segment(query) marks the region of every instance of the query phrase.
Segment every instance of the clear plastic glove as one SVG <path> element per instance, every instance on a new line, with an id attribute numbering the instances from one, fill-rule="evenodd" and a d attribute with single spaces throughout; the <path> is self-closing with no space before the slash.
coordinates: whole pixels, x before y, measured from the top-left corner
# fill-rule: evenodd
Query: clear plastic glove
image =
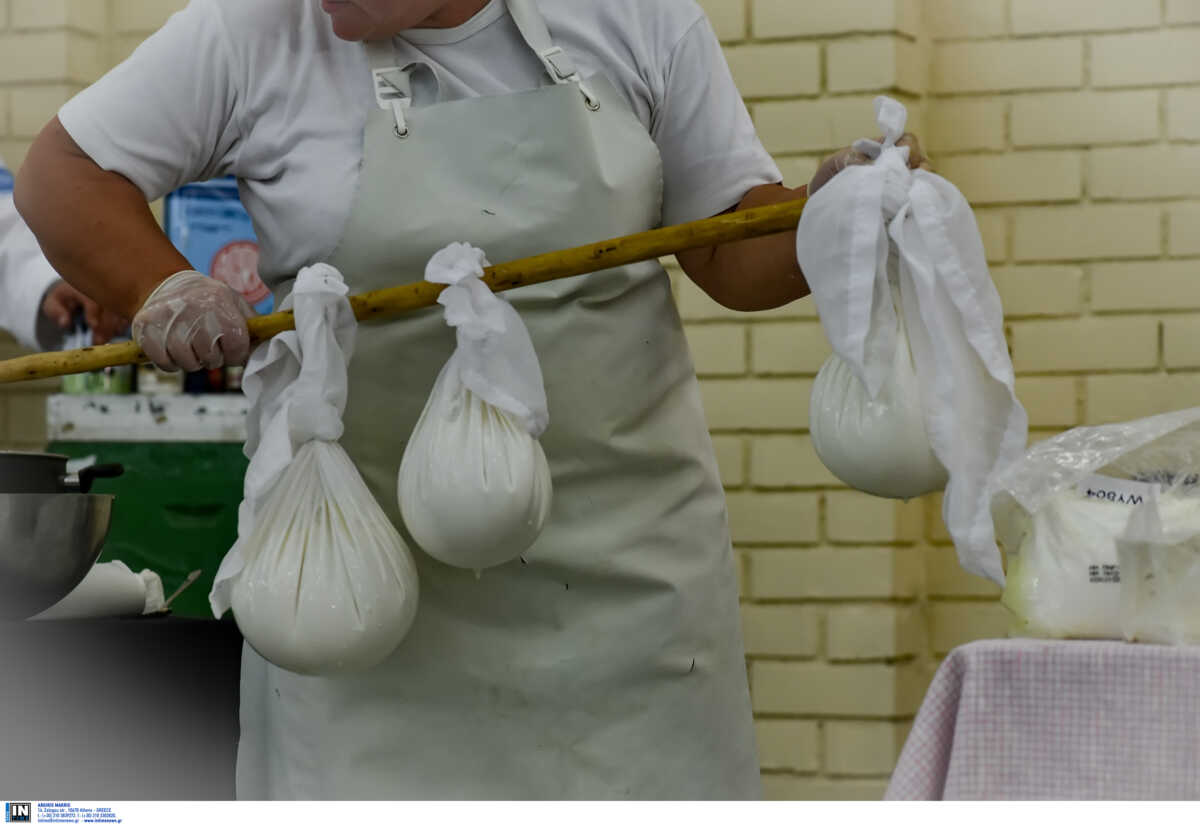
<path id="1" fill-rule="evenodd" d="M 133 337 L 149 358 L 162 369 L 172 371 L 179 369 L 190 372 L 230 365 L 243 365 L 249 356 L 250 340 L 246 320 L 254 316 L 254 311 L 244 299 L 226 285 L 195 271 L 182 271 L 165 280 L 152 292 L 134 318 L 132 324 Z"/>
<path id="2" fill-rule="evenodd" d="M 824 160 L 808 185 L 807 193 L 810 197 L 836 175 L 849 166 L 872 163 L 872 158 L 850 146 L 832 154 Z M 908 164 L 910 169 L 922 169 L 933 171 L 927 159 L 924 155 L 917 137 L 911 133 L 906 133 L 897 141 L 896 146 L 907 146 L 910 150 Z"/>

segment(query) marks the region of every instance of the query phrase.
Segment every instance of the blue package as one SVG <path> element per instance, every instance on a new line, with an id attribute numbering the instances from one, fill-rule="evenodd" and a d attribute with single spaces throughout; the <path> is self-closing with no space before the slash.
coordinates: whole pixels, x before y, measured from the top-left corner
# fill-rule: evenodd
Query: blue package
<path id="1" fill-rule="evenodd" d="M 168 237 L 195 270 L 220 280 L 241 294 L 259 315 L 270 313 L 274 306 L 273 296 L 258 274 L 259 247 L 250 217 L 242 205 L 235 178 L 229 177 L 186 185 L 166 196 L 164 221 Z"/>

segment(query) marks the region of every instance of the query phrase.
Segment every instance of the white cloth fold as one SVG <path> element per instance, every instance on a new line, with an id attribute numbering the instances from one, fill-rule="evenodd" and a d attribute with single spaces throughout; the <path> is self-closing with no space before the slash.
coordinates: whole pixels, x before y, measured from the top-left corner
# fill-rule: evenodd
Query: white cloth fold
<path id="1" fill-rule="evenodd" d="M 165 608 L 164 588 L 160 576 L 152 570 L 145 569 L 136 574 L 121 560 L 95 564 L 82 581 L 60 601 L 30 619 L 32 621 L 134 616 L 162 612 Z"/>
<path id="2" fill-rule="evenodd" d="M 934 452 L 949 473 L 942 514 L 966 570 L 1002 584 L 1004 576 L 989 509 L 987 479 L 1020 457 L 1027 440 L 1027 417 L 1014 392 L 1014 374 L 1004 335 L 1001 301 L 988 272 L 982 241 L 968 202 L 950 182 L 928 171 L 908 169 L 908 148 L 895 146 L 904 131 L 907 113 L 901 103 L 882 97 L 875 100 L 876 118 L 885 136 L 884 142 L 860 141 L 855 147 L 876 159 L 873 164 L 847 168 L 817 192 L 806 207 L 797 236 L 798 260 L 808 282 L 835 355 L 845 360 L 874 400 L 892 370 L 898 323 L 888 277 L 889 246 L 899 255 L 898 284 L 906 329 L 924 402 L 925 428 Z"/>
<path id="3" fill-rule="evenodd" d="M 254 351 L 243 374 L 243 391 L 253 406 L 247 418 L 247 438 L 244 451 L 250 462 L 244 481 L 244 497 L 239 509 L 239 540 L 222 561 L 209 599 L 218 618 L 231 607 L 230 588 L 245 564 L 243 547 L 269 494 L 296 456 L 297 449 L 312 440 L 336 441 L 342 433 L 341 415 L 345 407 L 347 391 L 347 366 L 353 353 L 357 322 L 345 297 L 349 292 L 338 270 L 324 263 L 301 270 L 292 293 L 280 304 L 280 311 L 295 310 L 296 330 L 277 335 Z"/>
<path id="4" fill-rule="evenodd" d="M 540 437 L 548 425 L 548 406 L 539 362 L 527 329 L 510 302 L 495 293 L 481 280 L 488 262 L 482 250 L 460 243 L 454 243 L 436 253 L 429 261 L 425 277 L 428 282 L 449 285 L 439 296 L 438 301 L 444 307 L 446 324 L 456 329 L 457 345 L 452 362 L 463 385 L 486 402 L 515 416 L 534 438 Z"/>

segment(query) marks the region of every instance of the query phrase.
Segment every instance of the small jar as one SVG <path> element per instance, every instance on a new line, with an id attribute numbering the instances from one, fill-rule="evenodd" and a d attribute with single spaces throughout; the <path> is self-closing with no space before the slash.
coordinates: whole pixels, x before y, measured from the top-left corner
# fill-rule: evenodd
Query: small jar
<path id="1" fill-rule="evenodd" d="M 230 366 L 225 368 L 225 392 L 231 392 L 238 393 L 242 392 L 242 380 L 244 373 L 244 367 L 238 366 Z"/>
<path id="2" fill-rule="evenodd" d="M 144 395 L 182 395 L 184 383 L 184 375 L 181 371 L 171 372 L 164 371 L 152 364 L 142 364 L 138 366 L 137 379 L 137 393 Z"/>

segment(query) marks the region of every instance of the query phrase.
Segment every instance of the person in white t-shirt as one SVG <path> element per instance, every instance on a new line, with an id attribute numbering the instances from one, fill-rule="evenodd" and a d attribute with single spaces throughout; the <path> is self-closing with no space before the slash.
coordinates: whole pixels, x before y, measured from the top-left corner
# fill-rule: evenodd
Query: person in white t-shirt
<path id="1" fill-rule="evenodd" d="M 62 280 L 43 255 L 36 239 L 19 215 L 13 203 L 13 177 L 0 157 L 0 327 L 10 332 L 19 343 L 30 349 L 57 349 L 65 331 L 72 328 L 81 312 L 92 331 L 95 343 L 105 343 L 128 323 L 101 308 L 96 303 Z"/>
<path id="2" fill-rule="evenodd" d="M 134 336 L 158 365 L 191 369 L 243 361 L 249 349 L 244 302 L 223 284 L 195 274 L 158 228 L 145 204 L 187 181 L 234 174 L 261 244 L 260 274 L 281 297 L 301 266 L 327 260 L 357 292 L 421 279 L 428 256 L 452 241 L 473 242 L 497 262 L 806 195 L 787 187 L 757 137 L 709 23 L 694 0 L 195 0 L 122 64 L 64 106 L 33 146 L 18 186 L 18 202 L 51 259 L 70 281 L 133 321 Z M 506 293 L 525 321 L 542 363 L 551 423 L 542 440 L 553 474 L 554 508 L 543 534 L 520 562 L 493 568 L 481 579 L 418 554 L 422 601 L 413 629 L 390 659 L 370 673 L 329 679 L 291 675 L 244 649 L 237 781 L 239 798 L 748 798 L 760 793 L 728 517 L 695 374 L 665 272 L 653 261 Z M 342 441 L 381 505 L 402 531 L 395 475 L 405 444 L 455 339 L 436 311 L 359 328 Z M 685 273 L 717 301 L 737 311 L 773 308 L 807 295 L 791 233 L 678 255 Z M 845 150 L 822 164 L 815 186 L 859 158 Z M 913 165 L 923 160 L 911 138 Z"/>

